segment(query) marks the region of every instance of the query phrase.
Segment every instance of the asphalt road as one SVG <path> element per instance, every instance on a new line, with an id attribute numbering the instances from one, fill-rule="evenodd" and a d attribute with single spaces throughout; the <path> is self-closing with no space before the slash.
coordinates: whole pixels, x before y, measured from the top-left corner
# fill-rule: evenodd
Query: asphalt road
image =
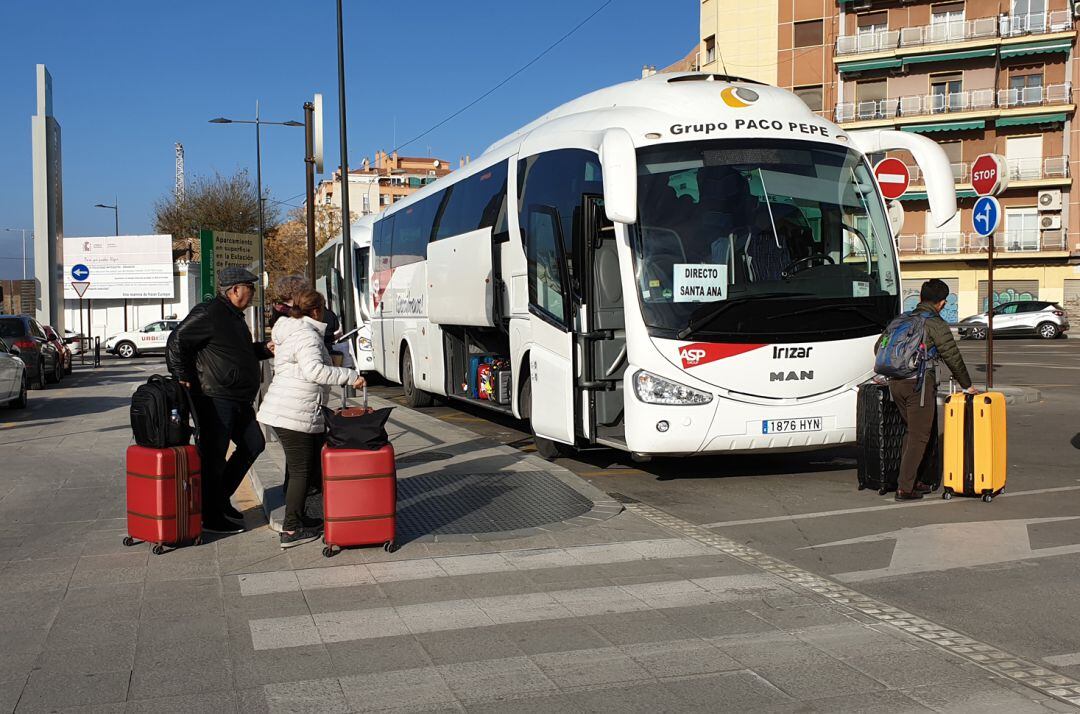
<path id="1" fill-rule="evenodd" d="M 989 504 L 970 498 L 946 502 L 935 496 L 919 502 L 899 504 L 872 491 L 857 491 L 854 448 L 809 453 L 718 456 L 633 463 L 627 454 L 605 449 L 583 452 L 559 462 L 606 492 L 623 494 L 812 571 L 838 579 L 897 606 L 1075 677 L 1080 676 L 1080 607 L 1075 594 L 1080 561 L 1080 340 L 999 340 L 995 341 L 994 384 L 1036 388 L 1043 394 L 1039 403 L 1018 403 L 1009 407 L 1009 476 L 1007 492 Z M 523 449 L 532 449 L 531 438 L 516 421 L 482 409 L 456 403 L 432 407 L 427 413 Z M 964 342 L 962 348 L 976 381 L 986 380 L 985 344 Z M 390 399 L 401 399 L 396 386 L 379 386 L 372 391 Z"/>

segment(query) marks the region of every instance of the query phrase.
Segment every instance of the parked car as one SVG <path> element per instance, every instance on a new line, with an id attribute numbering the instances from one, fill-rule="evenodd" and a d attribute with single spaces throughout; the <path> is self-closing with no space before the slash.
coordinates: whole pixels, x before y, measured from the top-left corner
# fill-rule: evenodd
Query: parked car
<path id="1" fill-rule="evenodd" d="M 151 323 L 136 331 L 130 331 L 109 337 L 105 343 L 105 351 L 126 359 L 145 353 L 163 353 L 168 339 L 171 333 L 179 325 L 179 320 L 171 319 L 166 319 Z"/>
<path id="2" fill-rule="evenodd" d="M 1043 301 L 1018 301 L 1001 304 L 994 309 L 993 327 L 995 336 L 1004 335 L 1034 335 L 1044 339 L 1053 339 L 1064 335 L 1069 328 L 1068 314 L 1058 303 Z M 987 339 L 988 313 L 984 312 L 964 319 L 957 326 L 961 338 L 980 340 Z"/>
<path id="3" fill-rule="evenodd" d="M 68 345 L 72 355 L 80 355 L 84 351 L 82 339 L 85 337 L 81 334 L 69 329 L 65 329 L 64 332 L 65 336 L 63 341 Z"/>
<path id="4" fill-rule="evenodd" d="M 62 379 L 63 373 L 62 359 L 56 347 L 50 343 L 41 324 L 33 318 L 26 315 L 0 315 L 0 339 L 4 339 L 8 346 L 17 348 L 20 352 L 19 356 L 29 373 L 30 389 L 44 389 L 47 383 L 57 383 Z"/>
<path id="5" fill-rule="evenodd" d="M 50 343 L 56 347 L 61 357 L 64 375 L 70 375 L 72 372 L 72 353 L 65 340 L 61 339 L 55 329 L 51 326 L 45 325 L 43 329 Z"/>
<path id="6" fill-rule="evenodd" d="M 26 367 L 21 358 L 19 348 L 9 345 L 4 339 L 0 339 L 0 403 L 16 409 L 24 408 L 27 404 L 27 394 L 29 383 Z"/>

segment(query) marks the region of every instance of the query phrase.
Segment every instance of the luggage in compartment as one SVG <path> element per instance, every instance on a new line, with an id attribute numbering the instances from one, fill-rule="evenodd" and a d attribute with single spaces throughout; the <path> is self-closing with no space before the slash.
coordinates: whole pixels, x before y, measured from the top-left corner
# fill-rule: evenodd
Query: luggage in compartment
<path id="1" fill-rule="evenodd" d="M 896 490 L 899 476 L 904 437 L 906 428 L 898 408 L 892 400 L 887 384 L 868 383 L 860 386 L 857 402 L 856 438 L 858 445 L 857 475 L 859 489 L 875 489 L 882 495 Z M 941 481 L 941 454 L 938 421 L 935 413 L 935 422 L 931 431 L 932 435 L 919 470 L 918 480 L 937 489 Z"/>
<path id="2" fill-rule="evenodd" d="M 482 400 L 494 400 L 494 395 L 493 366 L 490 362 L 479 365 L 477 369 L 477 384 L 478 398 Z"/>
<path id="3" fill-rule="evenodd" d="M 494 378 L 495 386 L 494 401 L 501 405 L 510 405 L 512 397 L 512 372 L 508 366 L 496 368 Z"/>
<path id="4" fill-rule="evenodd" d="M 1006 398 L 1000 393 L 989 392 L 983 394 L 971 395 L 960 393 L 949 395 L 945 405 L 945 417 L 943 498 L 949 499 L 954 495 L 981 497 L 988 502 L 1005 488 L 1007 469 Z"/>
<path id="5" fill-rule="evenodd" d="M 339 449 L 324 446 L 321 457 L 323 477 L 324 540 L 323 556 L 330 557 L 343 547 L 382 544 L 389 552 L 395 550 L 396 500 L 396 471 L 393 445 L 388 444 L 377 450 Z"/>
<path id="6" fill-rule="evenodd" d="M 128 447 L 126 455 L 127 536 L 123 542 L 127 547 L 142 542 L 152 543 L 154 554 L 161 554 L 167 546 L 177 546 L 200 543 L 202 531 L 201 514 L 201 480 L 199 456 L 194 445 L 163 448 L 152 448 L 135 445 Z"/>

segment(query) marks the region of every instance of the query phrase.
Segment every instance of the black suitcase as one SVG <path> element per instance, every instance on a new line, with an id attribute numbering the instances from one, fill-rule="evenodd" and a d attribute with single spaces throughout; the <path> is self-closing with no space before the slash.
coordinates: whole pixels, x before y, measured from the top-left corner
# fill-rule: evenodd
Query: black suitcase
<path id="1" fill-rule="evenodd" d="M 882 495 L 897 489 L 903 442 L 906 428 L 898 408 L 892 400 L 887 385 L 871 383 L 861 386 L 858 392 L 856 434 L 859 452 L 857 468 L 859 489 L 875 489 Z M 919 470 L 919 481 L 930 485 L 936 490 L 942 479 L 942 462 L 938 418 L 935 411 L 933 434 Z"/>

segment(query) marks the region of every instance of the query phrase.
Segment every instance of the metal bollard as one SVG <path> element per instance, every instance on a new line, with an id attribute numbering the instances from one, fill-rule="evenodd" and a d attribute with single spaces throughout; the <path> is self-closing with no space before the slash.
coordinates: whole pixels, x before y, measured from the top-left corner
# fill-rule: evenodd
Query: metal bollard
<path id="1" fill-rule="evenodd" d="M 100 337 L 94 337 L 94 358 L 93 367 L 101 367 L 100 341 Z"/>

